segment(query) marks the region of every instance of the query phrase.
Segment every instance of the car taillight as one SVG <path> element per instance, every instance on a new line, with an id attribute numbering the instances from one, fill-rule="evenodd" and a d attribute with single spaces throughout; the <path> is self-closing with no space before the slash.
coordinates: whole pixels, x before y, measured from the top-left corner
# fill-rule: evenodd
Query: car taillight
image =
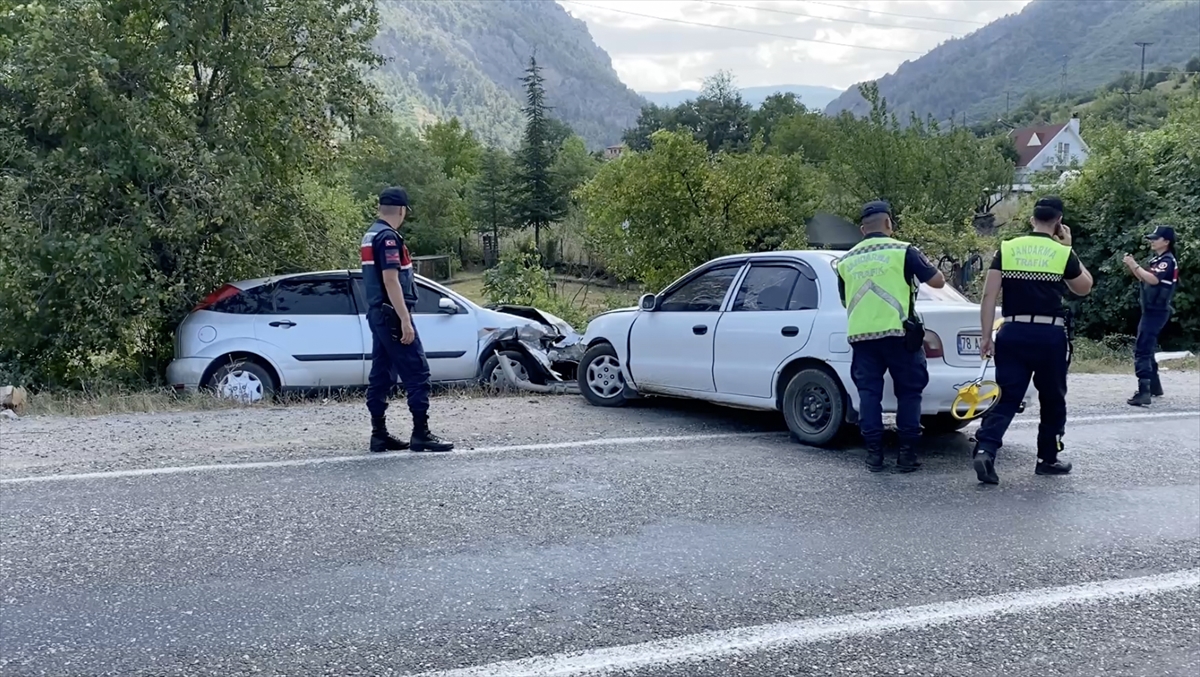
<path id="1" fill-rule="evenodd" d="M 193 312 L 201 310 L 207 309 L 224 300 L 235 296 L 242 291 L 234 286 L 229 284 L 225 284 L 211 293 L 193 308 Z"/>
<path id="2" fill-rule="evenodd" d="M 944 354 L 943 345 L 939 336 L 934 331 L 926 330 L 925 332 L 923 345 L 926 358 L 943 358 Z"/>

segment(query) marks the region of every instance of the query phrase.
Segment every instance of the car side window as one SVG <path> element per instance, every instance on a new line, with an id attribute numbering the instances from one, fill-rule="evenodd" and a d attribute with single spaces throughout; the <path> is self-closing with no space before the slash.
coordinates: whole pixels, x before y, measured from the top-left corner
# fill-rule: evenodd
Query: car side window
<path id="1" fill-rule="evenodd" d="M 819 291 L 818 282 L 803 275 L 800 275 L 797 280 L 792 292 L 788 305 L 788 310 L 813 310 L 819 308 Z"/>
<path id="2" fill-rule="evenodd" d="M 213 305 L 211 310 L 222 313 L 249 315 L 257 314 L 271 311 L 272 303 L 271 295 L 273 288 L 267 285 L 262 285 L 239 293 L 229 297 Z"/>
<path id="3" fill-rule="evenodd" d="M 762 265 L 751 267 L 741 284 L 733 306 L 733 311 L 780 311 L 787 310 L 792 291 L 800 275 L 798 270 L 789 266 L 774 266 Z"/>
<path id="4" fill-rule="evenodd" d="M 349 278 L 333 279 L 301 279 L 284 279 L 277 283 L 274 295 L 274 314 L 309 315 L 355 315 L 351 294 Z"/>
<path id="5" fill-rule="evenodd" d="M 436 314 L 440 312 L 439 303 L 443 295 L 439 292 L 433 289 L 418 283 L 416 284 L 417 296 L 417 303 L 413 311 L 416 314 Z"/>
<path id="6" fill-rule="evenodd" d="M 667 312 L 714 312 L 719 311 L 729 287 L 741 266 L 731 266 L 707 271 L 669 294 L 660 305 L 660 310 Z"/>
<path id="7" fill-rule="evenodd" d="M 364 284 L 362 277 L 357 275 L 351 277 L 351 283 L 353 294 L 358 310 L 358 314 L 365 315 L 368 307 L 365 295 Z"/>

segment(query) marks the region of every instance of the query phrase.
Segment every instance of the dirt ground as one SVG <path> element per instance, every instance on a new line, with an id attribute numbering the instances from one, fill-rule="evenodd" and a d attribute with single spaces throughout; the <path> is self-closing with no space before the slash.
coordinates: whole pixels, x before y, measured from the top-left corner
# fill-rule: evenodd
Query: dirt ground
<path id="1" fill-rule="evenodd" d="M 15 420 L 0 417 L 0 478 L 58 473 L 331 456 L 364 453 L 369 431 L 369 420 L 362 401 L 172 413 L 112 415 L 95 417 L 31 416 Z M 786 430 L 780 416 L 665 400 L 648 400 L 620 410 L 591 407 L 579 396 L 538 396 L 468 397 L 450 393 L 434 399 L 431 415 L 435 432 L 455 442 L 460 449 L 601 438 L 767 430 Z M 1107 412 L 1126 414 L 1133 409 L 1124 403 L 1136 386 L 1129 376 L 1081 374 L 1070 378 L 1069 407 L 1093 416 Z M 1200 374 L 1193 372 L 1164 372 L 1165 396 L 1150 411 L 1200 410 Z M 394 433 L 406 436 L 408 416 L 402 400 L 392 403 L 389 420 Z M 1036 405 L 1022 417 L 1036 415 Z"/>

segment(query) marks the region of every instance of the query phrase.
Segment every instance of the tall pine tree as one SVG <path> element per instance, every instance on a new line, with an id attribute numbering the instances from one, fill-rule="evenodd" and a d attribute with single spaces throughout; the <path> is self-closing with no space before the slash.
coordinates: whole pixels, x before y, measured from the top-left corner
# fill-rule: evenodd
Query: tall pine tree
<path id="1" fill-rule="evenodd" d="M 552 130 L 545 101 L 544 81 L 535 57 L 531 57 L 522 81 L 525 85 L 527 101 L 523 110 L 527 120 L 521 149 L 518 155 L 518 183 L 514 215 L 518 223 L 534 227 L 535 245 L 540 253 L 540 236 L 542 229 L 565 217 L 567 205 L 554 184 L 552 173 L 556 150 L 551 141 Z"/>

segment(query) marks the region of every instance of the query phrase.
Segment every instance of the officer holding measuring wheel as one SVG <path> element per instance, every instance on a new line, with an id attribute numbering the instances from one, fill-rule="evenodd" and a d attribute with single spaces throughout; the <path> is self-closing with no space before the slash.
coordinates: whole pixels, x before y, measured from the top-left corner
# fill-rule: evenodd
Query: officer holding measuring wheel
<path id="1" fill-rule="evenodd" d="M 981 309 L 982 357 L 994 356 L 996 380 L 1001 392 L 998 403 L 982 418 L 972 461 L 980 483 L 999 484 L 994 465 L 1004 435 L 1023 400 L 1031 379 L 1039 394 L 1041 420 L 1037 439 L 1038 461 L 1035 471 L 1037 475 L 1065 475 L 1073 466 L 1058 459 L 1065 430 L 1068 359 L 1067 313 L 1062 301 L 1067 289 L 1080 296 L 1090 293 L 1094 281 L 1071 248 L 1071 230 L 1062 222 L 1063 204 L 1059 198 L 1050 196 L 1038 200 L 1033 211 L 1033 233 L 1003 242 L 988 271 Z M 996 304 L 1003 291 L 1004 322 L 992 341 Z"/>

